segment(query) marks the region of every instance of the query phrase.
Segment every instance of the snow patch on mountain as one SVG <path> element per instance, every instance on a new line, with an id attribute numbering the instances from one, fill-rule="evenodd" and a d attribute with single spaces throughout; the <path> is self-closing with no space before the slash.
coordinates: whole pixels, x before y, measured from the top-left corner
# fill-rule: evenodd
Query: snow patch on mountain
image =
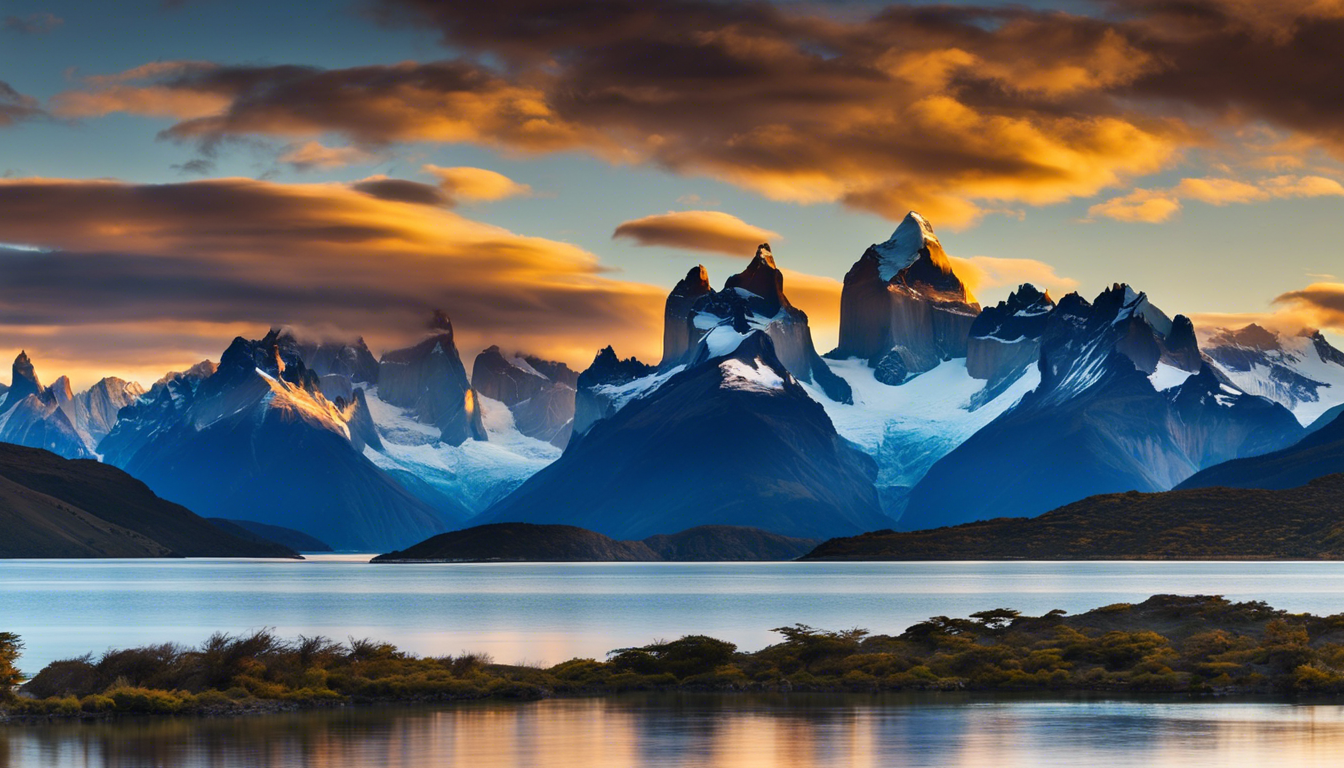
<path id="1" fill-rule="evenodd" d="M 1156 371 L 1148 377 L 1157 391 L 1163 392 L 1183 384 L 1194 372 L 1186 371 L 1163 362 L 1158 362 Z"/>
<path id="2" fill-rule="evenodd" d="M 366 446 L 364 455 L 384 471 L 410 473 L 437 490 L 458 500 L 473 512 L 480 512 L 558 457 L 562 450 L 550 443 L 525 436 L 517 430 L 511 410 L 502 402 L 478 394 L 476 400 L 488 437 L 486 441 L 468 440 L 457 446 L 441 441 L 438 428 L 422 423 L 409 416 L 404 409 L 388 404 L 379 398 L 376 386 L 364 391 L 372 419 L 383 442 L 382 452 Z"/>
<path id="3" fill-rule="evenodd" d="M 259 368 L 255 371 L 272 391 L 263 396 L 265 409 L 288 411 L 310 423 L 340 435 L 348 440 L 351 439 L 350 430 L 341 412 L 329 401 L 318 393 L 310 393 L 281 379 L 276 378 Z M 198 431 L 215 422 L 211 421 L 206 423 L 197 423 L 196 427 Z M 258 413 L 264 413 L 264 409 Z"/>
<path id="4" fill-rule="evenodd" d="M 1005 411 L 1040 383 L 1040 372 L 1032 366 L 1003 391 L 977 407 L 976 402 L 984 393 L 986 383 L 967 374 L 965 358 L 952 359 L 895 387 L 881 383 L 863 358 L 828 361 L 832 370 L 846 380 L 854 391 L 853 405 L 831 401 L 813 385 L 802 384 L 825 409 L 838 433 L 878 460 L 879 470 L 878 485 L 911 486 L 921 478 L 932 464 Z"/>
<path id="5" fill-rule="evenodd" d="M 884 281 L 890 281 L 897 273 L 911 265 L 921 250 L 929 244 L 941 245 L 933 230 L 932 225 L 918 213 L 911 210 L 886 242 L 872 245 L 872 249 L 879 255 L 879 278 Z"/>
<path id="6" fill-rule="evenodd" d="M 725 360 L 719 366 L 723 375 L 722 388 L 767 394 L 784 391 L 784 379 L 758 358 L 750 362 L 733 359 Z"/>
<path id="7" fill-rule="evenodd" d="M 1238 330 L 1212 329 L 1203 345 L 1211 365 L 1241 390 L 1273 400 L 1287 407 L 1302 425 L 1311 425 L 1324 413 L 1344 402 L 1344 367 L 1337 360 L 1323 357 L 1321 343 L 1333 359 L 1338 355 L 1323 341 L 1306 334 L 1290 335 L 1271 331 L 1252 325 Z"/>
<path id="8" fill-rule="evenodd" d="M 630 402 L 640 397 L 646 396 L 656 390 L 671 378 L 685 369 L 686 364 L 679 364 L 670 368 L 625 383 L 612 385 L 597 385 L 592 388 L 593 392 L 603 395 L 610 399 L 612 412 L 618 411 Z M 736 341 L 740 344 L 742 337 L 734 333 L 738 337 Z M 736 348 L 737 344 L 733 344 L 729 352 Z M 728 332 L 733 333 L 729 327 Z M 716 357 L 721 355 L 711 354 Z"/>

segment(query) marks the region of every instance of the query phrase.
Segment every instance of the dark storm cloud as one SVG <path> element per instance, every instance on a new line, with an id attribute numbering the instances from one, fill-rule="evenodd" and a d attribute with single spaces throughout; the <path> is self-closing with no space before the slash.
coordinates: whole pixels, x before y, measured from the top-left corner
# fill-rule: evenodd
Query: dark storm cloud
<path id="1" fill-rule="evenodd" d="M 19 93 L 7 83 L 0 81 L 0 127 L 6 127 L 21 121 L 43 116 L 45 112 L 39 107 L 36 100 Z"/>
<path id="2" fill-rule="evenodd" d="M 433 206 L 449 205 L 452 200 L 438 187 L 406 180 L 382 177 L 373 177 L 353 183 L 351 187 L 358 191 L 383 200 Z"/>

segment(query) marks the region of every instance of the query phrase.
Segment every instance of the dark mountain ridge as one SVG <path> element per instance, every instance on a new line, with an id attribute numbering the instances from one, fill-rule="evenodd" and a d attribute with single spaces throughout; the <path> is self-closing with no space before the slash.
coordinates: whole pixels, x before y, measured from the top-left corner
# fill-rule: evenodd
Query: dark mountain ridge
<path id="1" fill-rule="evenodd" d="M 909 532 L 879 531 L 825 542 L 803 558 L 817 560 L 950 560 L 1017 559 L 1042 560 L 1135 559 L 1344 559 L 1344 474 L 1334 474 L 1286 491 L 1213 487 L 1148 494 L 1132 492 L 1089 497 L 1034 518 L 1001 518 L 936 529 Z"/>
<path id="2" fill-rule="evenodd" d="M 296 552 L 278 543 L 256 541 L 231 535 L 179 505 L 158 497 L 143 483 L 114 467 L 94 461 L 65 459 L 50 452 L 0 442 L 0 521 L 6 533 L 0 540 L 0 557 L 51 558 L 118 557 L 297 557 Z"/>

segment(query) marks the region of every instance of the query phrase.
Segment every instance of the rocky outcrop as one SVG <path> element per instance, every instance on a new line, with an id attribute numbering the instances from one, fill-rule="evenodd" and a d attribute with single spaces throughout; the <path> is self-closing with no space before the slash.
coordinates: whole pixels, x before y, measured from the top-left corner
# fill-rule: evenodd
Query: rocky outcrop
<path id="1" fill-rule="evenodd" d="M 78 459 L 95 457 L 85 440 L 77 431 L 67 415 L 49 395 L 30 395 L 17 403 L 3 415 L 3 425 L 0 429 L 0 442 L 44 449 L 65 458 Z"/>
<path id="2" fill-rule="evenodd" d="M 986 307 L 972 324 L 969 330 L 966 361 L 967 371 L 972 377 L 988 381 L 991 388 L 1016 377 L 1038 361 L 1041 339 L 1047 318 L 1056 304 L 1047 291 L 1043 292 L 1029 284 L 1023 284 L 1004 301 L 993 307 Z"/>
<path id="3" fill-rule="evenodd" d="M 1309 339 L 1321 360 L 1326 363 L 1344 367 L 1344 352 L 1333 347 L 1319 330 L 1311 329 L 1302 334 Z"/>
<path id="4" fill-rule="evenodd" d="M 662 367 L 674 365 L 682 359 L 692 346 L 690 321 L 695 303 L 703 296 L 712 292 L 708 277 L 707 271 L 703 265 L 698 265 L 690 270 L 685 277 L 674 286 L 666 301 L 664 326 Z"/>
<path id="5" fill-rule="evenodd" d="M 355 383 L 377 384 L 380 365 L 361 336 L 351 343 L 331 341 L 297 341 L 297 351 L 308 367 L 320 376 L 340 375 Z"/>
<path id="6" fill-rule="evenodd" d="M 839 355 L 863 357 L 875 366 L 890 352 L 896 351 L 910 376 L 931 369 L 945 360 L 967 356 L 967 339 L 980 307 L 955 272 L 930 224 L 915 212 L 908 214 L 887 242 L 870 246 L 845 276 L 841 302 Z"/>
<path id="7" fill-rule="evenodd" d="M 1162 340 L 1162 352 L 1160 361 L 1180 370 L 1197 373 L 1204 366 L 1193 323 L 1187 316 L 1178 314 L 1173 319 L 1171 330 Z"/>
<path id="8" fill-rule="evenodd" d="M 753 330 L 763 331 L 771 338 L 778 357 L 787 369 L 801 381 L 817 384 L 828 397 L 839 402 L 853 402 L 849 384 L 833 373 L 815 350 L 806 313 L 791 304 L 784 292 L 783 275 L 776 265 L 769 243 L 759 245 L 755 255 L 743 271 L 728 278 L 722 291 L 703 293 L 694 303 L 684 323 L 690 350 L 681 356 L 680 361 L 684 362 L 701 340 L 707 338 L 719 327 L 740 334 Z M 669 361 L 665 357 L 663 367 L 665 371 Z M 678 319 L 669 315 L 669 322 Z"/>
<path id="9" fill-rule="evenodd" d="M 51 387 L 43 387 L 38 379 L 35 367 L 26 352 L 21 352 L 13 362 L 11 386 L 0 406 L 0 441 L 49 451 L 65 458 L 94 458 L 93 449 L 89 442 L 76 428 L 72 416 L 75 410 L 73 403 L 74 399 L 68 378 L 62 376 Z"/>
<path id="10" fill-rule="evenodd" d="M 25 350 L 20 352 L 12 364 L 12 371 L 11 384 L 3 402 L 0 402 L 0 413 L 4 413 L 29 396 L 41 395 L 44 389 L 37 377 L 34 365 Z"/>
<path id="11" fill-rule="evenodd" d="M 89 389 L 74 396 L 72 403 L 73 420 L 76 430 L 95 448 L 114 428 L 121 410 L 135 402 L 146 392 L 140 384 L 109 376 L 99 381 Z"/>
<path id="12" fill-rule="evenodd" d="M 639 381 L 652 376 L 657 371 L 655 367 L 642 363 L 634 357 L 621 360 L 610 345 L 598 352 L 592 364 L 579 375 L 576 381 L 577 389 L 572 435 L 576 437 L 585 434 L 595 423 L 612 415 L 626 403 L 645 389 Z"/>
<path id="13" fill-rule="evenodd" d="M 520 355 L 505 357 L 498 346 L 491 346 L 477 355 L 472 369 L 471 382 L 479 394 L 512 405 L 530 398 L 550 387 L 552 383 L 549 377 L 534 368 Z"/>
<path id="14" fill-rule="evenodd" d="M 497 346 L 491 346 L 479 354 L 474 361 L 471 382 L 474 389 L 481 395 L 504 403 L 513 414 L 516 427 L 522 434 L 548 442 L 562 448 L 568 443 L 573 426 L 578 375 L 564 364 L 519 354 L 506 357 Z"/>
<path id="15" fill-rule="evenodd" d="M 735 347 L 714 355 L 707 340 L 700 343 L 685 368 L 645 395 L 632 400 L 609 417 L 597 422 L 559 458 L 476 519 L 477 523 L 522 522 L 574 525 L 620 539 L 642 538 L 664 531 L 709 524 L 756 527 L 788 536 L 815 538 L 872 529 L 891 523 L 881 512 L 873 482 L 877 470 L 871 459 L 838 435 L 821 405 L 811 398 L 775 354 L 773 342 L 763 330 L 753 330 L 738 338 Z"/>
<path id="16" fill-rule="evenodd" d="M 386 353 L 381 359 L 378 380 L 378 394 L 382 401 L 406 410 L 407 414 L 421 422 L 439 428 L 442 441 L 457 446 L 469 439 L 483 440 L 487 438 L 480 411 L 456 346 L 450 320 L 440 313 L 436 316 L 435 327 L 437 333 L 411 347 Z"/>

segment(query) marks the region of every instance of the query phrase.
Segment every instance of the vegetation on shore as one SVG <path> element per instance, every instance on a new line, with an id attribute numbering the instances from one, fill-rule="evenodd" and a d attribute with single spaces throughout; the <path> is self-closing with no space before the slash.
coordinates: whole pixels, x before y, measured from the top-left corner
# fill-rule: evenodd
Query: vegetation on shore
<path id="1" fill-rule="evenodd" d="M 1286 613 L 1259 602 L 1233 603 L 1220 597 L 1154 596 L 1140 604 L 1116 604 L 1069 617 L 1060 610 L 1029 618 L 1007 609 L 984 611 L 965 619 L 936 616 L 895 636 L 871 635 L 866 630 L 823 631 L 800 625 L 778 628 L 782 641 L 754 653 L 742 653 L 731 643 L 699 635 L 611 652 L 606 660 L 575 659 L 547 668 L 495 664 L 480 654 L 422 658 L 373 641 L 334 642 L 318 637 L 285 642 L 266 631 L 242 636 L 216 635 L 198 648 L 158 645 L 52 662 L 15 694 L 14 660 L 22 646 L 13 634 L 0 634 L 0 685 L 4 686 L 3 713 L 11 719 L 177 713 L 224 714 L 372 702 L 426 702 L 490 698 L 523 699 L 647 690 L 868 692 L 911 690 L 1160 692 L 1178 694 L 1326 695 L 1344 693 L 1344 613 L 1327 617 Z"/>

